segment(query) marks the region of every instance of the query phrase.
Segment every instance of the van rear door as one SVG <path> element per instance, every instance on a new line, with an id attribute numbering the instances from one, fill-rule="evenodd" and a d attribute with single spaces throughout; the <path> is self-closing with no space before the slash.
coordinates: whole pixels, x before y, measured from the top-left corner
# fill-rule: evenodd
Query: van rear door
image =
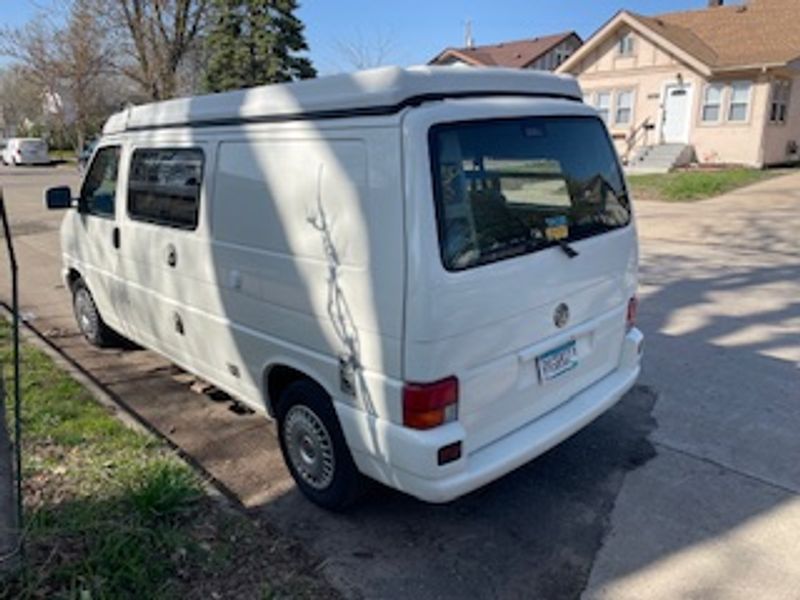
<path id="1" fill-rule="evenodd" d="M 612 372 L 619 364 L 628 301 L 635 289 L 637 249 L 627 192 L 616 156 L 603 122 L 570 102 L 542 101 L 533 117 L 498 117 L 436 123 L 427 129 L 429 193 L 421 203 L 432 205 L 431 227 L 420 224 L 420 236 L 428 235 L 435 243 L 418 240 L 426 260 L 410 261 L 405 380 L 426 383 L 455 375 L 459 380 L 458 419 L 467 431 L 466 451 L 473 451 L 532 421 Z"/>

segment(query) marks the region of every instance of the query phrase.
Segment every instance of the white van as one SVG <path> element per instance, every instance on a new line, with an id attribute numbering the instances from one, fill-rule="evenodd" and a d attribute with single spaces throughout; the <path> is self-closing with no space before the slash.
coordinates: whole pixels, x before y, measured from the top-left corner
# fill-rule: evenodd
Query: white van
<path id="1" fill-rule="evenodd" d="M 445 502 L 465 494 L 530 461 L 592 421 L 630 389 L 639 374 L 643 335 L 634 327 L 637 278 L 637 238 L 624 178 L 605 127 L 572 79 L 518 70 L 385 69 L 134 107 L 109 118 L 75 203 L 66 187 L 47 191 L 48 207 L 77 206 L 66 214 L 61 230 L 64 270 L 81 330 L 95 344 L 108 343 L 114 331 L 160 353 L 277 421 L 284 458 L 301 491 L 321 506 L 340 509 L 357 497 L 364 475 L 429 502 Z"/>
<path id="2" fill-rule="evenodd" d="M 42 165 L 49 164 L 50 160 L 47 143 L 43 140 L 39 138 L 9 138 L 2 152 L 2 162 L 7 165 Z"/>

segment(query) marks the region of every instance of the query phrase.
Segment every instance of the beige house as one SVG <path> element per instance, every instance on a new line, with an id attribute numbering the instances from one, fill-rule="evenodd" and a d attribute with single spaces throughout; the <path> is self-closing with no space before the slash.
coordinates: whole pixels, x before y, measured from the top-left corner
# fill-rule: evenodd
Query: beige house
<path id="1" fill-rule="evenodd" d="M 470 43 L 462 48 L 446 48 L 430 61 L 430 65 L 482 67 L 500 67 L 545 70 L 553 71 L 572 55 L 582 45 L 582 39 L 573 31 L 563 33 L 538 37 L 529 39 L 477 46 Z"/>
<path id="2" fill-rule="evenodd" d="M 626 10 L 618 13 L 557 69 L 577 76 L 583 88 L 586 101 L 596 106 L 606 120 L 622 157 L 633 165 L 646 162 L 649 154 L 677 162 L 693 154 L 699 163 L 735 163 L 759 167 L 799 160 L 800 126 L 800 0 L 750 0 L 742 4 L 723 6 L 723 0 L 712 0 L 706 9 L 646 17 Z"/>

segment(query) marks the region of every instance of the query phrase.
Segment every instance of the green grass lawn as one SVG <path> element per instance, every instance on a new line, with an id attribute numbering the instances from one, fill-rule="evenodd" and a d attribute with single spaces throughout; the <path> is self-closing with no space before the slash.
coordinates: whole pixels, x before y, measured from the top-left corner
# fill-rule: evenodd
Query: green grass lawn
<path id="1" fill-rule="evenodd" d="M 791 172 L 787 169 L 763 170 L 739 168 L 714 171 L 681 171 L 664 174 L 629 175 L 628 180 L 634 200 L 653 200 L 679 202 L 700 200 L 720 195 L 751 184 Z"/>
<path id="2" fill-rule="evenodd" d="M 49 153 L 51 159 L 60 161 L 75 162 L 77 159 L 75 151 L 70 149 L 63 149 L 61 150 L 50 150 Z"/>
<path id="3" fill-rule="evenodd" d="M 43 353 L 25 344 L 22 377 L 23 414 L 24 498 L 26 510 L 27 566 L 16 580 L 0 584 L 0 598 L 124 599 L 129 598 L 329 598 L 338 597 L 316 571 L 316 565 L 297 544 L 274 532 L 267 524 L 235 512 L 205 495 L 201 479 L 161 441 L 126 428 Z M 10 329 L 3 320 L 0 324 L 0 362 L 10 380 Z"/>

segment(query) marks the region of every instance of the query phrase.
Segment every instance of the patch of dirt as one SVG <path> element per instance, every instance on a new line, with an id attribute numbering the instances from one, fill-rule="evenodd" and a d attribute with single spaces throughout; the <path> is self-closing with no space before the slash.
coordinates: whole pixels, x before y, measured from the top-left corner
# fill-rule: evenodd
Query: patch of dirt
<path id="1" fill-rule="evenodd" d="M 208 550 L 209 558 L 206 565 L 200 567 L 196 561 L 192 568 L 177 569 L 179 576 L 174 589 L 175 597 L 188 600 L 265 599 L 281 598 L 330 600 L 342 598 L 340 594 L 327 583 L 321 571 L 324 563 L 311 557 L 301 544 L 279 533 L 264 520 L 255 517 L 245 518 L 217 501 L 207 500 L 207 510 L 198 510 L 198 520 L 194 523 L 191 533 L 199 548 Z M 223 547 L 225 556 L 214 556 Z"/>

